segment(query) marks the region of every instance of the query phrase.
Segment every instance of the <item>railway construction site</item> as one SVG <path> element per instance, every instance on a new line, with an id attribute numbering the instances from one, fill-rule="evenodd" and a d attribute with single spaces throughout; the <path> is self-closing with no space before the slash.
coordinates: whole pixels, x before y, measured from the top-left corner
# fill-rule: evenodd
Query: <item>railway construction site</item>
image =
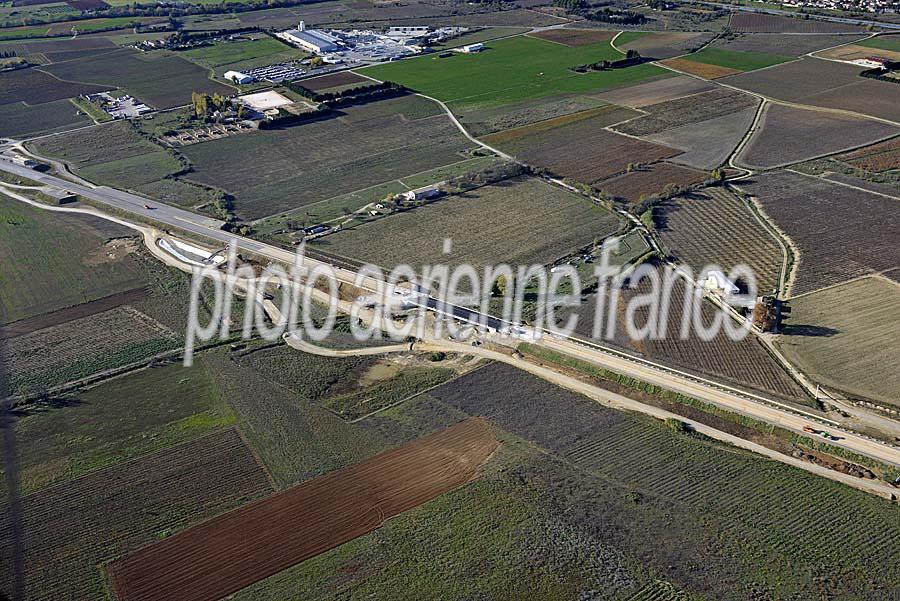
<path id="1" fill-rule="evenodd" d="M 891 158 L 900 123 L 891 108 L 895 68 L 865 73 L 866 47 L 891 53 L 890 18 L 864 26 L 823 17 L 757 16 L 736 8 L 561 7 L 442 4 L 373 7 L 329 1 L 315 5 L 178 16 L 180 32 L 120 30 L 113 18 L 77 22 L 111 30 L 55 40 L 35 36 L 8 43 L 12 53 L 0 105 L 0 385 L 4 483 L 0 487 L 0 595 L 14 599 L 71 598 L 149 599 L 420 598 L 677 599 L 815 598 L 890 599 L 896 596 L 900 506 L 900 403 L 890 369 L 898 267 L 888 250 L 899 228 L 889 205 L 900 197 L 900 180 Z M 539 279 L 487 276 L 482 294 L 442 303 L 443 286 L 420 288 L 405 281 L 385 298 L 377 277 L 356 274 L 365 262 L 389 271 L 398 265 L 492 266 L 534 264 L 579 307 L 565 307 L 547 317 Z M 314 32 L 363 28 L 422 43 L 410 57 L 367 66 L 322 64 L 335 57 L 288 46 L 272 35 L 303 19 Z M 306 288 L 305 324 L 290 314 L 291 287 L 248 279 L 278 270 L 334 270 L 335 282 Z M 77 101 L 81 95 L 101 92 L 164 110 L 112 120 Z M 282 60 L 301 66 L 285 81 L 223 84 L 205 70 L 245 72 Z M 654 281 L 670 275 L 675 313 L 656 323 Z M 618 240 L 611 264 L 628 275 L 623 290 L 603 287 L 604 247 Z M 245 129 L 239 98 L 278 100 Z M 747 330 L 741 341 L 692 331 L 718 321 Z M 728 272 L 742 262 L 752 267 L 758 288 Z M 686 337 L 674 323 L 697 311 Z M 578 315 L 570 335 L 553 328 Z M 437 29 L 457 36 L 428 45 Z M 390 336 L 417 319 L 423 329 Z"/>

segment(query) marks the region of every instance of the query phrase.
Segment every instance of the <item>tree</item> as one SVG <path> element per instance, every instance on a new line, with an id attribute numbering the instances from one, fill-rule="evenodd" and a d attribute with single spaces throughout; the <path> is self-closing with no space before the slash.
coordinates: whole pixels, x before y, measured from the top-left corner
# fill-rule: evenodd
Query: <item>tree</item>
<path id="1" fill-rule="evenodd" d="M 626 55 L 626 59 L 635 59 L 640 58 L 640 54 L 637 50 L 633 49 L 628 49 Z"/>
<path id="2" fill-rule="evenodd" d="M 500 275 L 494 282 L 492 288 L 492 295 L 494 296 L 501 297 L 505 295 L 508 285 L 505 275 Z"/>

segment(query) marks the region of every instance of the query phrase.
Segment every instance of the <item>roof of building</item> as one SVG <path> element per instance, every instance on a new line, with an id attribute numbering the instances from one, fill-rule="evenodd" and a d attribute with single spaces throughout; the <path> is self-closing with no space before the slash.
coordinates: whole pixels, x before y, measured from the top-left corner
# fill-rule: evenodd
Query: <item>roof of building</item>
<path id="1" fill-rule="evenodd" d="M 319 30 L 306 30 L 294 29 L 284 33 L 295 39 L 304 41 L 318 47 L 324 47 L 337 45 L 337 38 Z"/>
<path id="2" fill-rule="evenodd" d="M 739 288 L 730 280 L 725 275 L 723 272 L 716 270 L 710 270 L 707 274 L 707 281 L 714 281 L 717 288 L 731 294 L 739 292 Z"/>

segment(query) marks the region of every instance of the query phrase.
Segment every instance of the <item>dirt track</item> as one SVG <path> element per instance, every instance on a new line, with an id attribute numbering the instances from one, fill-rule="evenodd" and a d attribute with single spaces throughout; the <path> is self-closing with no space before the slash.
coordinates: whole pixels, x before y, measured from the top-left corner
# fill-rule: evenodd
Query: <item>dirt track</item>
<path id="1" fill-rule="evenodd" d="M 222 515 L 205 523 L 143 548 L 111 564 L 109 572 L 115 593 L 122 601 L 216 600 L 379 527 L 384 521 L 468 482 L 499 445 L 487 423 L 478 418 L 467 420 L 438 433 L 380 454 L 363 462 L 309 481 L 276 495 Z"/>

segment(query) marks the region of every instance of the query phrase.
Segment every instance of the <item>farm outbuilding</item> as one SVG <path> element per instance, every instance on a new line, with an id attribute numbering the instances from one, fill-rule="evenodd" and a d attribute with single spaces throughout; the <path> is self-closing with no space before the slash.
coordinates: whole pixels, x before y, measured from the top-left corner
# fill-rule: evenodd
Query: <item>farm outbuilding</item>
<path id="1" fill-rule="evenodd" d="M 251 83 L 255 80 L 253 77 L 247 74 L 240 72 L 231 70 L 224 73 L 224 78 L 235 83 L 243 85 Z"/>
<path id="2" fill-rule="evenodd" d="M 436 185 L 432 185 L 401 193 L 399 196 L 405 200 L 409 201 L 422 200 L 434 198 L 441 194 L 441 189 Z"/>

